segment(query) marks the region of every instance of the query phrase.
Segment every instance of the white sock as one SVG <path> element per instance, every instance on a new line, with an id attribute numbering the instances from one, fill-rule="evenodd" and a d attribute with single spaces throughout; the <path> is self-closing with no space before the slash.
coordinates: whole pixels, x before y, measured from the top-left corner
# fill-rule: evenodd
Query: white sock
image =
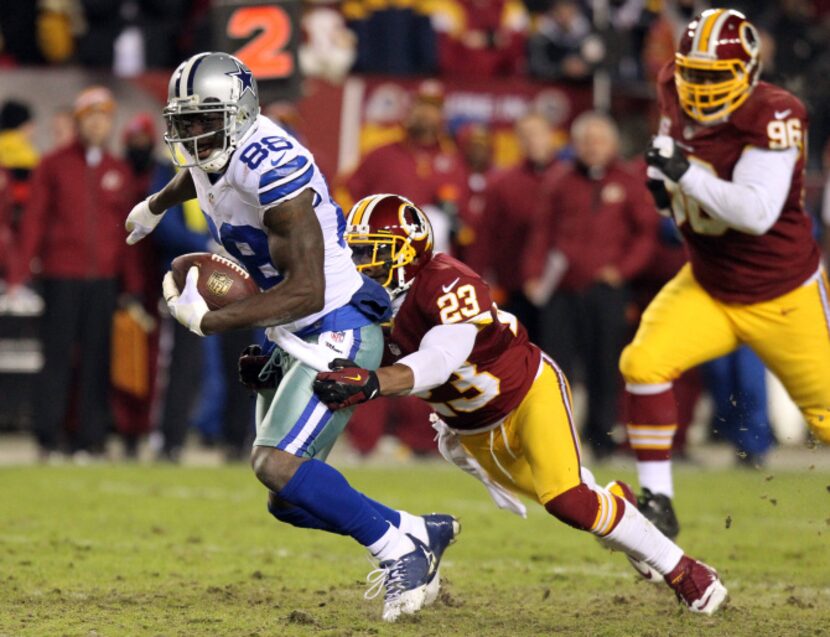
<path id="1" fill-rule="evenodd" d="M 399 526 L 399 530 L 404 533 L 409 534 L 415 537 L 426 545 L 429 545 L 429 539 L 425 523 L 423 517 L 414 515 L 404 511 L 397 511 L 400 515 L 401 521 Z"/>
<path id="2" fill-rule="evenodd" d="M 600 539 L 602 543 L 613 549 L 622 551 L 637 559 L 644 561 L 663 575 L 670 573 L 678 563 L 683 555 L 683 550 L 672 541 L 665 536 L 632 505 L 626 501 L 623 515 L 616 527 L 609 533 Z"/>
<path id="3" fill-rule="evenodd" d="M 371 554 L 381 562 L 388 560 L 395 560 L 415 550 L 415 546 L 409 537 L 400 530 L 389 523 L 388 529 L 384 535 L 374 543 L 367 547 Z"/>
<path id="4" fill-rule="evenodd" d="M 639 483 L 642 488 L 648 488 L 653 494 L 663 494 L 670 498 L 674 497 L 672 473 L 672 464 L 671 460 L 664 460 L 660 461 L 637 461 L 636 465 L 638 474 Z"/>

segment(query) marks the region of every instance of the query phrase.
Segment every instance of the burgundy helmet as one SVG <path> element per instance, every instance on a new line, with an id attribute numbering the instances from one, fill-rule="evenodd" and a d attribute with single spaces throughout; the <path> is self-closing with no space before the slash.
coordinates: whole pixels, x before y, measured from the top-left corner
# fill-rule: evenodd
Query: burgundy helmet
<path id="1" fill-rule="evenodd" d="M 680 104 L 689 117 L 703 124 L 708 124 L 722 121 L 743 104 L 753 90 L 761 71 L 760 52 L 760 39 L 757 30 L 740 12 L 730 9 L 711 9 L 703 12 L 692 20 L 682 35 L 675 58 L 675 81 Z"/>
<path id="2" fill-rule="evenodd" d="M 393 298 L 410 287 L 418 271 L 432 258 L 433 242 L 433 233 L 431 225 L 425 213 L 409 200 L 401 196 L 392 194 L 375 194 L 363 198 L 354 205 L 348 214 L 346 239 L 353 251 L 353 257 L 358 269 L 382 283 Z"/>

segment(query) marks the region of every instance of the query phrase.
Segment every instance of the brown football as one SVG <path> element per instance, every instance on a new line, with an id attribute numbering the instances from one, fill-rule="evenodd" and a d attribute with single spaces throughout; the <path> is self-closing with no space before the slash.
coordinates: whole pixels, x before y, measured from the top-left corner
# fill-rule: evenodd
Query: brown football
<path id="1" fill-rule="evenodd" d="M 173 260 L 171 266 L 175 283 L 180 290 L 184 289 L 187 273 L 193 265 L 200 269 L 197 288 L 211 310 L 219 309 L 225 306 L 260 292 L 259 288 L 251 276 L 239 265 L 231 260 L 216 254 L 203 252 L 180 255 Z"/>

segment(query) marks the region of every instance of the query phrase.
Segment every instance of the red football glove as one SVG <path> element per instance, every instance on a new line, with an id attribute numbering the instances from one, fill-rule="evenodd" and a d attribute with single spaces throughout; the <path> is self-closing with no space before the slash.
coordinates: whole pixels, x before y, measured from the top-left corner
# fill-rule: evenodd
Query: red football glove
<path id="1" fill-rule="evenodd" d="M 334 359 L 329 366 L 333 371 L 318 373 L 313 384 L 313 389 L 322 402 L 326 404 L 329 409 L 335 410 L 353 406 L 367 401 L 379 396 L 380 391 L 378 378 L 375 372 L 357 366 L 353 361 L 346 359 Z"/>

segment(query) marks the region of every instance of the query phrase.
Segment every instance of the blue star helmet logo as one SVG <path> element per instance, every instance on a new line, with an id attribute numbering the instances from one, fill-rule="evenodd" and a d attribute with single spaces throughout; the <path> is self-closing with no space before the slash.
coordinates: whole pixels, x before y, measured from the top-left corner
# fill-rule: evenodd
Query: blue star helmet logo
<path id="1" fill-rule="evenodd" d="M 229 76 L 235 77 L 242 83 L 242 89 L 240 93 L 240 98 L 246 91 L 250 90 L 253 94 L 254 92 L 252 83 L 254 79 L 252 73 L 243 67 L 237 62 L 235 62 L 237 69 L 236 71 L 224 73 Z"/>

